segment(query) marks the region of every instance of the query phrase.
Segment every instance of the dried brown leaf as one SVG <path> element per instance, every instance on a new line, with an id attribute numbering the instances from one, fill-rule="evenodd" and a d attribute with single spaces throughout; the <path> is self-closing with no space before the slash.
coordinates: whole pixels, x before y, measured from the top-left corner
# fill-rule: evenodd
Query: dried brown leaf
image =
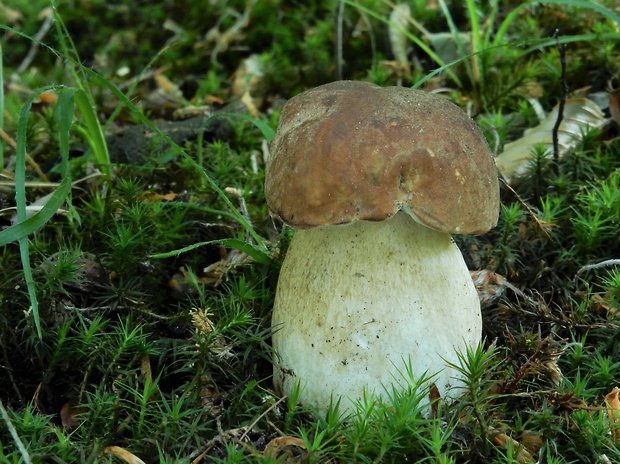
<path id="1" fill-rule="evenodd" d="M 68 403 L 64 403 L 62 407 L 60 413 L 61 422 L 63 426 L 66 430 L 71 430 L 77 427 L 80 423 L 80 419 L 78 415 L 86 411 L 84 408 L 77 408 L 73 406 Z"/>
<path id="2" fill-rule="evenodd" d="M 520 443 L 526 447 L 528 451 L 535 454 L 539 452 L 542 447 L 544 443 L 544 440 L 540 434 L 529 430 L 524 430 L 520 435 L 519 439 Z"/>
<path id="3" fill-rule="evenodd" d="M 620 387 L 614 387 L 605 397 L 605 404 L 608 417 L 610 425 L 612 429 L 612 436 L 615 441 L 620 441 Z"/>
<path id="4" fill-rule="evenodd" d="M 504 276 L 489 270 L 483 269 L 484 270 L 470 271 L 470 275 L 478 293 L 481 304 L 484 307 L 496 302 L 504 293 L 507 288 L 519 296 L 527 298 L 520 290 L 509 282 Z"/>
<path id="5" fill-rule="evenodd" d="M 291 463 L 306 462 L 308 453 L 304 443 L 300 438 L 290 436 L 276 437 L 267 444 L 263 453 L 265 457 L 277 458 L 281 460 L 280 462 Z"/>
<path id="6" fill-rule="evenodd" d="M 523 464 L 535 463 L 536 461 L 523 444 L 522 444 L 510 437 L 505 433 L 495 429 L 491 429 L 489 433 L 491 435 L 493 443 L 497 446 L 506 449 L 511 448 L 515 451 L 514 458 L 518 463 Z"/>
<path id="7" fill-rule="evenodd" d="M 123 460 L 129 464 L 145 464 L 145 462 L 127 450 L 121 447 L 117 446 L 107 446 L 103 451 L 104 455 L 105 454 L 111 455 Z"/>
<path id="8" fill-rule="evenodd" d="M 156 193 L 150 192 L 146 192 L 139 197 L 147 202 L 164 201 L 172 201 L 177 198 L 178 194 L 174 192 L 169 192 L 165 194 Z"/>

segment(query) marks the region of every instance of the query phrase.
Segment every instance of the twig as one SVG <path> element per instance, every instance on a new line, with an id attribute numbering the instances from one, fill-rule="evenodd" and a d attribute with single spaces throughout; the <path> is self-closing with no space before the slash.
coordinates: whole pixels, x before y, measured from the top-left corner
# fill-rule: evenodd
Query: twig
<path id="1" fill-rule="evenodd" d="M 538 226 L 545 234 L 547 238 L 551 239 L 551 235 L 549 233 L 543 225 L 541 221 L 531 208 L 521 197 L 509 184 L 509 183 L 505 181 L 503 177 L 500 176 L 500 179 L 504 186 L 509 189 L 516 198 L 521 205 L 526 209 L 528 213 L 532 218 Z"/>
<path id="2" fill-rule="evenodd" d="M 5 422 L 7 427 L 22 457 L 24 463 L 29 464 L 31 463 L 31 460 L 27 450 L 26 449 L 11 421 L 5 408 L 1 400 L 0 401 L 0 414 Z"/>
<path id="3" fill-rule="evenodd" d="M 612 266 L 616 266 L 620 265 L 620 259 L 610 259 L 594 264 L 586 265 L 580 268 L 577 273 L 576 276 L 580 275 L 583 272 L 604 267 Z"/>
<path id="4" fill-rule="evenodd" d="M 247 435 L 257 423 L 271 411 L 281 403 L 289 397 L 285 395 L 285 396 L 281 397 L 261 414 L 247 427 L 245 431 L 239 439 L 241 443 Z"/>
<path id="5" fill-rule="evenodd" d="M 246 432 L 247 426 L 224 431 L 221 426 L 221 422 L 218 416 L 216 420 L 218 435 L 207 442 L 205 449 L 194 458 L 191 462 L 191 464 L 200 464 L 203 460 L 218 443 L 224 444 L 236 434 L 242 430 Z M 245 447 L 250 452 L 254 451 L 248 445 L 236 439 L 234 443 L 238 443 Z"/>
<path id="6" fill-rule="evenodd" d="M 211 63 L 214 65 L 219 65 L 217 60 L 218 54 L 228 49 L 229 45 L 240 38 L 242 32 L 249 24 L 252 10 L 257 0 L 247 0 L 245 8 L 243 12 L 237 19 L 233 25 L 223 33 L 219 34 L 215 45 L 211 53 Z"/>
<path id="7" fill-rule="evenodd" d="M 243 192 L 240 190 L 233 187 L 225 187 L 224 191 L 239 199 L 239 208 L 242 215 L 251 227 L 252 225 L 251 218 L 248 210 L 247 205 L 243 196 Z M 246 231 L 246 240 L 252 243 L 252 239 Z"/>
<path id="8" fill-rule="evenodd" d="M 552 131 L 553 151 L 553 168 L 555 175 L 559 175 L 559 142 L 558 135 L 560 126 L 563 119 L 565 105 L 569 89 L 566 76 L 566 44 L 560 44 L 558 34 L 560 30 L 556 29 L 554 35 L 557 41 L 557 48 L 559 53 L 561 72 L 560 82 L 562 87 L 562 91 L 558 108 L 558 115 Z"/>
<path id="9" fill-rule="evenodd" d="M 50 8 L 46 13 L 44 21 L 40 28 L 36 34 L 33 38 L 30 48 L 26 56 L 17 68 L 15 74 L 20 74 L 24 72 L 30 65 L 35 57 L 39 46 L 42 40 L 50 29 L 54 22 L 54 16 Z"/>
<path id="10" fill-rule="evenodd" d="M 268 419 L 267 418 L 266 423 L 270 426 L 281 436 L 285 436 L 285 433 L 276 426 L 273 422 Z"/>
<path id="11" fill-rule="evenodd" d="M 27 188 L 34 188 L 41 189 L 52 188 L 56 188 L 61 184 L 58 182 L 30 181 L 26 181 L 23 185 Z M 79 179 L 72 182 L 72 187 L 74 187 L 81 183 L 91 179 L 103 175 L 99 172 L 94 172 L 84 177 Z M 7 181 L 0 181 L 0 187 L 12 187 L 13 191 L 15 188 L 15 180 L 9 180 Z"/>
<path id="12" fill-rule="evenodd" d="M 48 177 L 42 170 L 36 161 L 26 152 L 26 161 L 30 166 L 37 174 L 41 178 L 45 181 L 48 181 Z M 0 137 L 5 141 L 16 151 L 16 141 L 6 132 L 0 127 Z"/>

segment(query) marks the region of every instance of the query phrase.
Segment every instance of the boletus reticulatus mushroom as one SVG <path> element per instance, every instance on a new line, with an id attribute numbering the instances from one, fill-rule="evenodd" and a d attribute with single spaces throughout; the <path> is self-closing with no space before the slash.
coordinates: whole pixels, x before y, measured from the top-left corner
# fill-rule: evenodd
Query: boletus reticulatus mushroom
<path id="1" fill-rule="evenodd" d="M 456 352 L 480 343 L 482 326 L 479 299 L 462 256 L 449 234 L 481 234 L 496 225 L 499 207 L 499 184 L 493 157 L 478 127 L 463 111 L 443 97 L 418 90 L 396 87 L 383 88 L 366 82 L 338 81 L 306 91 L 290 99 L 283 109 L 267 165 L 265 187 L 269 209 L 296 230 L 281 269 L 273 311 L 274 383 L 286 395 L 297 382 L 301 382 L 301 402 L 324 411 L 332 399 L 340 398 L 345 409 L 362 396 L 364 389 L 380 394 L 409 360 L 415 375 L 438 374 L 432 379 L 442 396 L 450 396 L 451 387 L 459 384 L 457 372 L 446 364 L 458 362 Z"/>

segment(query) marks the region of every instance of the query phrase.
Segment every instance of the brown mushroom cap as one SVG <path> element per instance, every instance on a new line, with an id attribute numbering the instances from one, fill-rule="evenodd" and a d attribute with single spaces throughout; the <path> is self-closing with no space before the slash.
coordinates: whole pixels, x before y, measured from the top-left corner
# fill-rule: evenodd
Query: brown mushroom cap
<path id="1" fill-rule="evenodd" d="M 493 157 L 481 133 L 473 121 L 458 107 L 442 97 L 422 91 L 398 87 L 382 88 L 371 83 L 351 81 L 337 81 L 302 93 L 289 100 L 283 109 L 267 166 L 265 187 L 267 201 L 271 211 L 293 227 L 306 228 L 328 224 L 339 224 L 362 220 L 378 221 L 386 219 L 403 209 L 426 227 L 448 233 L 482 233 L 496 225 L 499 207 L 499 184 Z"/>

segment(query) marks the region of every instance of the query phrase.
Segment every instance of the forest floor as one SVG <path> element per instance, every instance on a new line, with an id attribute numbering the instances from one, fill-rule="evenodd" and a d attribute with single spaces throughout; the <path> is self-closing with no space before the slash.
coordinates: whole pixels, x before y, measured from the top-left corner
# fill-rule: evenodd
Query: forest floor
<path id="1" fill-rule="evenodd" d="M 328 0 L 305 2 L 277 0 L 122 2 L 77 0 L 52 7 L 46 0 L 0 2 L 1 51 L 0 89 L 0 463 L 36 462 L 287 463 L 393 462 L 480 463 L 620 463 L 620 39 L 620 9 L 616 1 L 446 1 Z M 272 382 L 271 314 L 280 267 L 294 231 L 268 210 L 264 193 L 265 163 L 284 102 L 308 88 L 343 79 L 418 88 L 444 96 L 460 106 L 478 124 L 496 158 L 501 180 L 499 224 L 483 236 L 454 236 L 472 273 L 482 304 L 483 343 L 460 355 L 458 369 L 466 379 L 454 402 L 435 396 L 429 384 L 405 372 L 404 382 L 361 400 L 356 410 L 344 413 L 336 403 L 320 413 L 297 402 L 298 390 L 284 396 Z M 429 414 L 428 395 L 436 402 Z"/>

